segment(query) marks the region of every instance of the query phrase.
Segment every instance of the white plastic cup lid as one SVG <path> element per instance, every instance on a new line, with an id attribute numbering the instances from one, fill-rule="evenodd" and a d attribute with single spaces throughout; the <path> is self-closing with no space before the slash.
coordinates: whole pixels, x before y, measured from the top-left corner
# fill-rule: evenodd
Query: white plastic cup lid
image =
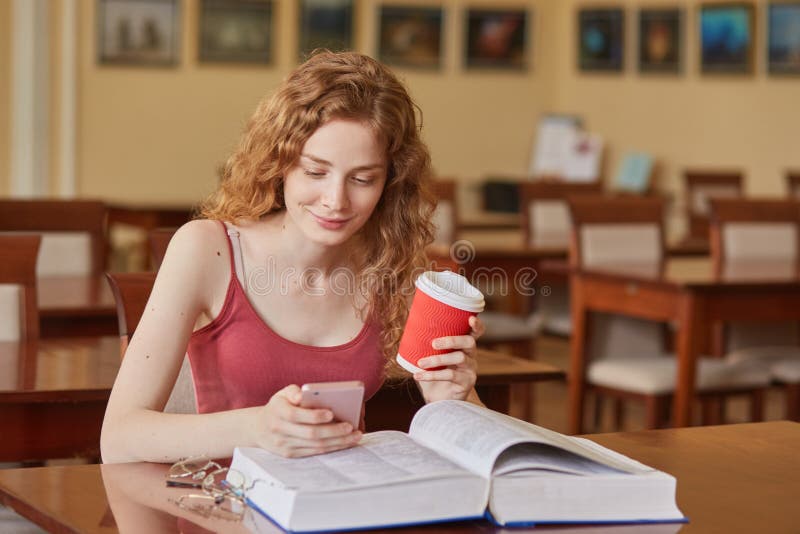
<path id="1" fill-rule="evenodd" d="M 483 294 L 464 277 L 451 271 L 426 271 L 417 278 L 415 284 L 418 289 L 433 298 L 450 306 L 470 312 L 479 313 L 484 310 L 485 302 Z"/>

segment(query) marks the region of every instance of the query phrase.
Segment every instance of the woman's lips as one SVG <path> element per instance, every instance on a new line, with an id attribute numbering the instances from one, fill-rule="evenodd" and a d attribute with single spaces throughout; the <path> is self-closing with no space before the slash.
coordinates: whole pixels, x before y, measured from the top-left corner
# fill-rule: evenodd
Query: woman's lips
<path id="1" fill-rule="evenodd" d="M 316 220 L 318 224 L 324 228 L 331 230 L 336 230 L 341 228 L 346 225 L 347 222 L 349 222 L 350 218 L 328 218 L 319 216 L 313 213 L 311 213 Z"/>

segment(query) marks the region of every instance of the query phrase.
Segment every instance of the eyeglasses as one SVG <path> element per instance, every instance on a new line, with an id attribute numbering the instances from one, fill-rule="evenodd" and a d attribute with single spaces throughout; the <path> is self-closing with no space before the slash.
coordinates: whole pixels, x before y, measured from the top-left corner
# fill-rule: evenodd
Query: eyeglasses
<path id="1" fill-rule="evenodd" d="M 185 494 L 172 501 L 181 508 L 199 514 L 206 518 L 217 518 L 236 521 L 241 520 L 246 509 L 245 496 L 245 477 L 236 470 L 232 470 L 206 458 L 189 458 L 173 464 L 165 475 L 167 486 L 174 487 L 202 489 L 203 494 Z"/>

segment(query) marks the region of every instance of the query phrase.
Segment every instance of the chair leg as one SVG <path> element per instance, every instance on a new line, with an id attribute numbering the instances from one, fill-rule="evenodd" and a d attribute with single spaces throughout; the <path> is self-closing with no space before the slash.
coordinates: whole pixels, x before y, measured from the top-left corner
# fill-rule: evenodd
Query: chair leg
<path id="1" fill-rule="evenodd" d="M 720 424 L 723 420 L 722 415 L 723 410 L 722 405 L 723 401 L 720 396 L 712 395 L 701 398 L 702 413 L 701 416 L 701 423 L 703 426 Z"/>
<path id="2" fill-rule="evenodd" d="M 615 398 L 613 399 L 614 429 L 616 431 L 620 431 L 624 428 L 625 412 L 625 404 L 622 398 Z"/>
<path id="3" fill-rule="evenodd" d="M 602 418 L 603 410 L 604 398 L 598 391 L 594 391 L 592 396 L 593 398 L 592 423 L 592 432 L 600 432 L 602 424 Z"/>
<path id="4" fill-rule="evenodd" d="M 800 422 L 800 383 L 785 384 L 786 406 L 786 417 L 790 420 Z"/>
<path id="5" fill-rule="evenodd" d="M 649 430 L 658 428 L 660 416 L 662 411 L 663 398 L 655 395 L 645 397 L 645 428 Z"/>
<path id="6" fill-rule="evenodd" d="M 757 389 L 750 394 L 750 418 L 751 422 L 759 422 L 764 420 L 764 408 L 763 403 L 764 393 L 764 389 Z"/>
<path id="7" fill-rule="evenodd" d="M 660 415 L 659 428 L 669 428 L 671 425 L 671 412 L 672 400 L 671 396 L 668 396 L 662 400 L 662 407 Z"/>

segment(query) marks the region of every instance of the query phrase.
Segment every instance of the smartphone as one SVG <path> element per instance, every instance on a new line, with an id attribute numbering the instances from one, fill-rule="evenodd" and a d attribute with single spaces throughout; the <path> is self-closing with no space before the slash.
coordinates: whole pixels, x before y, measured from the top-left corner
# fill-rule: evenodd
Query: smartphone
<path id="1" fill-rule="evenodd" d="M 304 384 L 301 388 L 302 397 L 300 406 L 306 408 L 326 408 L 332 410 L 335 420 L 350 423 L 355 430 L 359 427 L 364 393 L 364 384 L 360 381 L 342 381 L 338 382 L 325 382 Z"/>

